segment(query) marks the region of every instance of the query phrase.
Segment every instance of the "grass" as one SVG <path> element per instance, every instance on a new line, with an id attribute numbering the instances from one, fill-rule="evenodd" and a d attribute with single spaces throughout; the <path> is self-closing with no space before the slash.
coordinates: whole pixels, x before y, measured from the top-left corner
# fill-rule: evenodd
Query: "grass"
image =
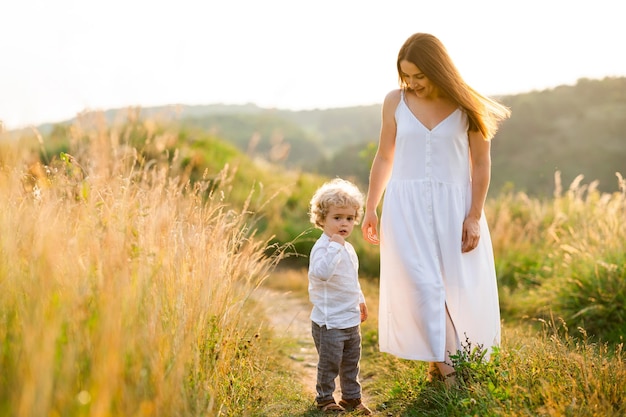
<path id="1" fill-rule="evenodd" d="M 477 351 L 467 350 L 458 355 L 455 365 L 459 378 L 459 388 L 447 389 L 440 382 L 428 384 L 425 380 L 426 367 L 422 363 L 402 360 L 386 355 L 370 355 L 365 358 L 362 367 L 378 375 L 369 389 L 376 394 L 378 401 L 377 408 L 393 416 L 622 416 L 626 410 L 626 365 L 621 345 L 613 352 L 608 345 L 579 339 L 568 333 L 562 322 L 546 322 L 541 332 L 520 326 L 504 326 L 501 348 L 493 352 L 490 362 L 481 362 Z"/>
<path id="2" fill-rule="evenodd" d="M 558 171 L 555 176 L 556 191 L 553 200 L 544 201 L 530 198 L 522 193 L 509 193 L 489 201 L 486 211 L 491 228 L 499 283 L 503 316 L 512 321 L 529 317 L 547 320 L 552 316 L 563 318 L 572 328 L 582 327 L 594 338 L 615 344 L 624 342 L 624 327 L 626 323 L 626 197 L 626 183 L 620 174 L 616 172 L 620 193 L 602 194 L 597 191 L 595 183 L 584 185 L 580 176 L 563 192 Z"/>
<path id="3" fill-rule="evenodd" d="M 21 149 L 3 145 L 0 169 L 0 377 L 0 416 L 168 416 L 245 415 L 275 393 L 261 375 L 273 366 L 265 353 L 269 342 L 261 332 L 254 304 L 248 301 L 253 291 L 268 275 L 277 259 L 265 257 L 267 242 L 255 236 L 255 217 L 243 207 L 231 207 L 223 193 L 209 188 L 209 180 L 191 184 L 178 178 L 172 165 L 159 162 L 141 166 L 131 152 L 123 156 L 111 137 L 95 133 L 88 142 L 75 146 L 74 155 L 65 154 L 47 166 L 36 163 L 25 169 Z M 223 184 L 230 182 L 228 172 L 216 173 Z"/>

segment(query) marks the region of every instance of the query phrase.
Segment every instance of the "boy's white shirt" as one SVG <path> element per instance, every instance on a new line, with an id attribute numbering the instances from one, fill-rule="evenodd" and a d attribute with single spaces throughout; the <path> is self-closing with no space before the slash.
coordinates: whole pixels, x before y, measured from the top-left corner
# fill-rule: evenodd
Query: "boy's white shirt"
<path id="1" fill-rule="evenodd" d="M 313 305 L 311 320 L 320 326 L 325 326 L 329 329 L 344 329 L 360 325 L 360 303 L 366 303 L 358 278 L 358 258 L 352 245 L 346 241 L 344 245 L 331 241 L 330 237 L 323 233 L 313 246 L 310 254 L 308 275 L 309 279 L 309 298 Z"/>

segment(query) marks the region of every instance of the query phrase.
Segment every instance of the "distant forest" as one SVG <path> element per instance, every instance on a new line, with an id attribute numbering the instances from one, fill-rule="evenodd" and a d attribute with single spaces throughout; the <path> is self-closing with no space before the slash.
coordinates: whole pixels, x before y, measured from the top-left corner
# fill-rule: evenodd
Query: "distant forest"
<path id="1" fill-rule="evenodd" d="M 605 192 L 617 191 L 618 187 L 616 172 L 626 175 L 626 77 L 608 77 L 600 80 L 581 79 L 573 86 L 565 85 L 550 89 L 497 98 L 512 109 L 512 117 L 503 123 L 492 144 L 492 173 L 491 194 L 506 190 L 523 191 L 535 196 L 551 196 L 555 187 L 554 179 L 556 170 L 560 172 L 564 188 L 582 174 L 585 183 L 598 182 L 598 189 Z M 252 105 L 216 105 L 200 106 L 174 106 L 141 108 L 141 118 L 153 117 L 167 120 L 182 132 L 192 137 L 196 134 L 209 134 L 232 144 L 251 158 L 262 159 L 291 168 L 322 175 L 349 177 L 366 188 L 370 164 L 376 149 L 380 127 L 380 105 L 300 111 L 262 108 Z M 68 123 L 42 126 L 42 130 L 53 135 Z M 120 110 L 109 110 L 106 114 L 112 120 L 120 114 Z"/>

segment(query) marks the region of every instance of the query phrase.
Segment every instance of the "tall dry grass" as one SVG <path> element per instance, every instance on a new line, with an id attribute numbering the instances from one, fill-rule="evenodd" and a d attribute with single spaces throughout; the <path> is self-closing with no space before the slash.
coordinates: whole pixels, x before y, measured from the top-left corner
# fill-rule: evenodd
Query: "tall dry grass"
<path id="1" fill-rule="evenodd" d="M 546 319 L 553 315 L 562 319 L 572 328 L 581 327 L 592 337 L 614 342 L 623 342 L 626 310 L 626 182 L 619 172 L 615 174 L 620 191 L 611 194 L 597 192 L 597 182 L 583 184 L 581 175 L 564 191 L 558 171 L 555 176 L 555 193 L 553 199 L 547 201 L 529 197 L 523 193 L 502 195 L 490 201 L 488 207 L 500 286 L 501 306 L 508 318 L 533 317 Z"/>
<path id="2" fill-rule="evenodd" d="M 222 189 L 212 189 L 209 179 L 190 185 L 176 169 L 176 159 L 167 154 L 162 160 L 140 161 L 136 151 L 124 144 L 124 132 L 107 131 L 102 120 L 84 118 L 73 127 L 71 152 L 45 166 L 13 143 L 2 143 L 0 162 L 0 416 L 179 416 L 244 415 L 261 395 L 258 371 L 264 367 L 256 314 L 247 299 L 272 268 L 276 259 L 263 256 L 267 243 L 254 237 L 254 216 L 243 207 L 230 207 Z M 228 185 L 229 174 L 224 170 L 217 179 Z"/>

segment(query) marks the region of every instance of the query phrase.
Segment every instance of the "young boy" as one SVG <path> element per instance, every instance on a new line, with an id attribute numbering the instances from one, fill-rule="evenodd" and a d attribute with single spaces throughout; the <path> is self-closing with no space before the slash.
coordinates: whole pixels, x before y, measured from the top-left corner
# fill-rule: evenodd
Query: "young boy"
<path id="1" fill-rule="evenodd" d="M 367 319 L 367 307 L 358 279 L 358 258 L 352 245 L 345 240 L 351 233 L 363 214 L 363 196 L 356 186 L 350 182 L 342 179 L 335 179 L 322 185 L 315 193 L 310 203 L 310 220 L 318 228 L 324 231 L 311 250 L 308 275 L 309 281 L 308 291 L 313 307 L 311 315 L 312 325 L 312 334 L 319 357 L 317 369 L 316 402 L 318 408 L 326 413 L 336 413 L 355 410 L 361 415 L 372 415 L 371 410 L 361 402 L 361 386 L 358 380 L 361 351 L 360 323 Z M 339 376 L 342 398 L 338 404 L 334 400 L 335 380 Z"/>

